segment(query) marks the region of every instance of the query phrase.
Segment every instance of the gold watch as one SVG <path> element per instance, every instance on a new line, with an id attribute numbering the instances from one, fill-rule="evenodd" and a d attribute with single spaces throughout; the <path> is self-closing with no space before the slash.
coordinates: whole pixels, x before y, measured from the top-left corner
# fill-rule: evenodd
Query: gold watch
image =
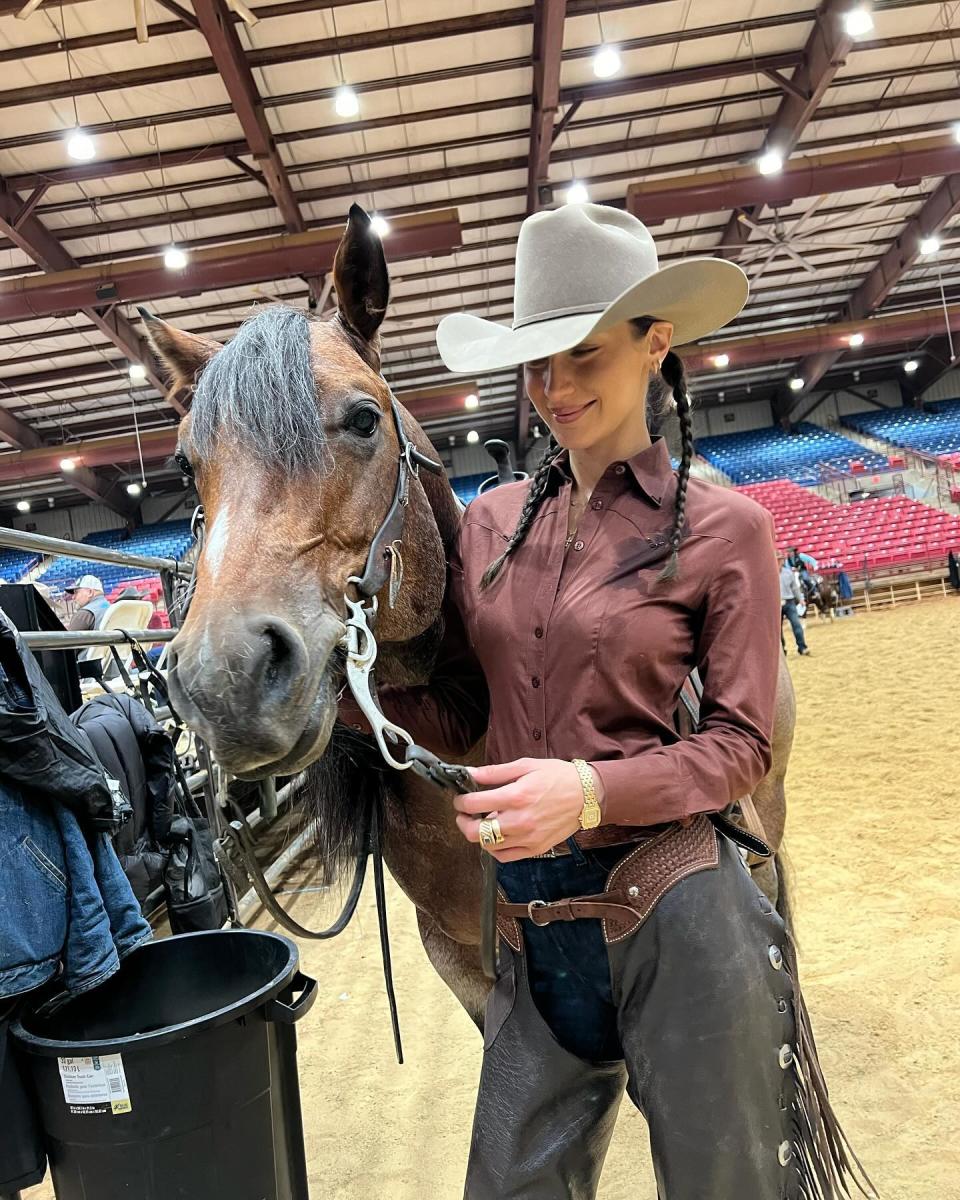
<path id="1" fill-rule="evenodd" d="M 585 830 L 595 828 L 601 824 L 601 810 L 597 797 L 593 773 L 588 764 L 583 759 L 571 760 L 578 773 L 584 794 L 584 804 L 579 816 L 580 827 Z"/>

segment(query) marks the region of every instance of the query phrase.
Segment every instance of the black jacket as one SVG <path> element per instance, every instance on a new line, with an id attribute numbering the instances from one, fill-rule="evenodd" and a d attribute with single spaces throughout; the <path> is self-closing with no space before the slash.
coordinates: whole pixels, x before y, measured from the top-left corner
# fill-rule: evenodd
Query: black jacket
<path id="1" fill-rule="evenodd" d="M 19 787 L 26 796 L 57 800 L 71 809 L 88 829 L 116 832 L 131 814 L 117 786 L 112 785 L 86 738 L 74 727 L 40 668 L 8 617 L 0 610 L 0 772 Z"/>
<path id="2" fill-rule="evenodd" d="M 161 884 L 175 802 L 174 750 L 171 740 L 141 702 L 126 694 L 107 694 L 92 699 L 71 716 L 72 723 L 90 740 L 97 757 L 109 775 L 117 779 L 123 793 L 133 808 L 133 818 L 115 835 L 114 844 L 118 856 L 140 902 Z"/>

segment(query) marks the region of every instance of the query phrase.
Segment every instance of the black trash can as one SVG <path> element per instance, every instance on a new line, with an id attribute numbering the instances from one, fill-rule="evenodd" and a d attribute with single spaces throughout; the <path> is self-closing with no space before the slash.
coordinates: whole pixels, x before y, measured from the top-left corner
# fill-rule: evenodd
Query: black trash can
<path id="1" fill-rule="evenodd" d="M 298 972 L 298 948 L 283 936 L 258 931 L 230 930 L 186 934 L 149 943 L 133 951 L 110 981 L 48 1014 L 24 1015 L 12 1032 L 36 1087 L 57 1200 L 309 1200 L 296 1060 L 295 1022 L 311 1008 L 318 985 Z"/>

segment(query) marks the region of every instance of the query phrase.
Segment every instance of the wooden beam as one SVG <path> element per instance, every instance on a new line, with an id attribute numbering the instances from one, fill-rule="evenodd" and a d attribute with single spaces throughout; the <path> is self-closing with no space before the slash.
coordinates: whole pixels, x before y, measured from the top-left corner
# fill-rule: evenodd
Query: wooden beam
<path id="1" fill-rule="evenodd" d="M 540 207 L 539 187 L 547 183 L 554 121 L 559 105 L 563 34 L 567 0 L 536 0 L 534 9 L 532 114 L 528 163 L 527 212 L 532 213 Z"/>

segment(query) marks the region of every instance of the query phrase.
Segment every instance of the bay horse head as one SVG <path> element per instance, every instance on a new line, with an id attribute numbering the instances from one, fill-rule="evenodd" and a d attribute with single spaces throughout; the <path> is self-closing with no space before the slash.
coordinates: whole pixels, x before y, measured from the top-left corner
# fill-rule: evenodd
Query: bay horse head
<path id="1" fill-rule="evenodd" d="M 298 772 L 322 755 L 333 729 L 344 666 L 342 643 L 350 578 L 362 576 L 372 542 L 387 513 L 397 484 L 400 449 L 389 389 L 380 372 L 380 327 L 388 304 L 389 282 L 382 246 L 363 210 L 354 204 L 333 265 L 338 311 L 323 321 L 282 305 L 267 307 L 247 321 L 227 346 L 178 330 L 153 317 L 146 322 L 154 348 L 177 382 L 195 383 L 192 408 L 180 426 L 176 460 L 194 480 L 205 514 L 206 531 L 187 617 L 169 652 L 169 687 L 174 704 L 230 774 L 249 779 Z M 455 502 L 445 478 L 412 475 L 403 529 L 402 582 L 390 605 L 385 586 L 380 596 L 376 633 L 389 658 L 390 646 L 427 644 L 438 622 L 445 584 L 445 548 L 457 526 Z M 399 407 L 404 434 L 421 453 L 438 458 L 418 423 Z"/>

